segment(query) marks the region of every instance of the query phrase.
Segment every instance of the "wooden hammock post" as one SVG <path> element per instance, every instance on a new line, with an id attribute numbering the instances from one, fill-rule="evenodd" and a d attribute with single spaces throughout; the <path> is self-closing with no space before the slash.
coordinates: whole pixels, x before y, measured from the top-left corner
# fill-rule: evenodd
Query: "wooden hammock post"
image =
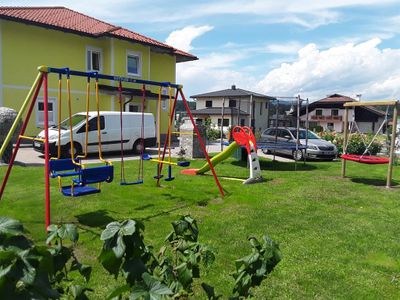
<path id="1" fill-rule="evenodd" d="M 343 150 L 342 149 L 344 155 L 345 154 L 347 149 L 348 139 L 348 120 L 349 108 L 347 107 L 345 107 L 344 120 L 344 133 Z M 345 178 L 346 166 L 346 160 L 344 159 L 342 159 L 342 178 Z"/>
<path id="2" fill-rule="evenodd" d="M 389 161 L 388 167 L 387 176 L 386 188 L 390 188 L 391 186 L 394 157 L 394 153 L 396 140 L 397 128 L 397 117 L 398 113 L 397 106 L 397 101 L 395 105 L 394 104 L 394 109 L 392 123 L 392 132 L 390 148 Z"/>

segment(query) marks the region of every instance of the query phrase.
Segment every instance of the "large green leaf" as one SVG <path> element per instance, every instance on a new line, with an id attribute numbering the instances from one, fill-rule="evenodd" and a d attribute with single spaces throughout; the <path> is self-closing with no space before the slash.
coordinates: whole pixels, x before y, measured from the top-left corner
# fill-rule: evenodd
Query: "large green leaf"
<path id="1" fill-rule="evenodd" d="M 192 272 L 188 267 L 186 263 L 183 263 L 178 266 L 175 269 L 178 275 L 178 279 L 185 289 L 193 282 L 193 276 Z"/>
<path id="2" fill-rule="evenodd" d="M 112 291 L 112 293 L 105 299 L 110 300 L 117 299 L 117 300 L 121 298 L 120 296 L 130 290 L 130 286 L 129 284 L 125 284 L 125 285 L 118 287 Z"/>
<path id="3" fill-rule="evenodd" d="M 131 258 L 123 263 L 122 268 L 124 275 L 128 282 L 132 284 L 136 281 L 141 279 L 143 274 L 147 271 L 146 265 L 145 265 L 141 259 L 137 258 Z"/>
<path id="4" fill-rule="evenodd" d="M 69 288 L 69 293 L 72 297 L 72 299 L 79 300 L 89 300 L 88 296 L 84 293 L 88 292 L 92 292 L 93 290 L 89 288 L 84 287 L 80 285 L 71 285 Z"/>
<path id="5" fill-rule="evenodd" d="M 1 265 L 0 268 L 0 279 L 8 274 L 12 267 L 12 265 L 8 265 L 8 266 L 4 268 Z"/>
<path id="6" fill-rule="evenodd" d="M 23 234 L 24 229 L 22 223 L 16 220 L 5 217 L 0 217 L 0 234 L 4 234 L 17 235 Z"/>
<path id="7" fill-rule="evenodd" d="M 124 242 L 123 237 L 122 235 L 118 235 L 117 239 L 117 243 L 116 244 L 112 249 L 115 254 L 115 256 L 119 259 L 121 259 L 123 256 L 125 252 L 126 248 L 126 246 Z"/>
<path id="8" fill-rule="evenodd" d="M 120 266 L 121 266 L 122 260 L 117 258 L 112 250 L 102 249 L 102 251 L 98 259 L 105 269 L 111 274 L 115 276 L 115 279 L 118 275 Z"/>
<path id="9" fill-rule="evenodd" d="M 60 238 L 63 239 L 68 239 L 73 242 L 75 243 L 78 241 L 79 237 L 77 226 L 73 224 L 64 224 L 59 228 L 58 233 Z"/>
<path id="10" fill-rule="evenodd" d="M 120 234 L 125 235 L 123 236 L 132 235 L 136 230 L 136 221 L 132 220 L 125 220 L 122 225 L 120 230 Z"/>
<path id="11" fill-rule="evenodd" d="M 143 282 L 140 284 L 134 286 L 130 295 L 129 299 L 132 300 L 140 299 L 151 300 L 158 300 L 165 299 L 168 295 L 172 295 L 173 293 L 169 288 L 157 279 L 147 273 L 142 274 Z"/>
<path id="12" fill-rule="evenodd" d="M 100 239 L 104 241 L 110 239 L 116 235 L 119 231 L 121 227 L 120 223 L 116 221 L 115 221 L 108 224 L 101 234 L 101 235 Z"/>

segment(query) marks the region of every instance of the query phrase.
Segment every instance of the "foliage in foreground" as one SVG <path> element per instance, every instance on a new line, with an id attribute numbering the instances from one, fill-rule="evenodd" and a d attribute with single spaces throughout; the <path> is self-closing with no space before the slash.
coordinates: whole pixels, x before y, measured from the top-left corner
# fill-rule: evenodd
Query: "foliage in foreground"
<path id="1" fill-rule="evenodd" d="M 184 216 L 172 223 L 173 229 L 165 240 L 165 244 L 160 250 L 158 255 L 154 255 L 152 247 L 145 245 L 143 235 L 144 227 L 142 223 L 132 220 L 110 223 L 102 233 L 101 238 L 104 242 L 99 260 L 105 269 L 116 278 L 120 275 L 125 278 L 125 285 L 118 287 L 110 294 L 109 299 L 124 297 L 129 292 L 129 299 L 162 299 L 168 296 L 185 299 L 192 293 L 193 278 L 200 278 L 200 263 L 207 267 L 212 264 L 215 258 L 213 251 L 207 246 L 198 241 L 198 229 L 196 221 L 189 216 Z"/>
<path id="2" fill-rule="evenodd" d="M 58 299 L 62 297 L 66 297 L 70 299 L 88 299 L 85 293 L 92 290 L 74 283 L 70 275 L 72 273 L 80 273 L 86 282 L 90 279 L 91 271 L 91 267 L 81 264 L 74 255 L 73 247 L 78 240 L 78 234 L 76 226 L 69 224 L 60 226 L 54 225 L 49 226 L 47 243 L 52 243 L 52 246 L 38 246 L 25 236 L 23 225 L 18 221 L 4 217 L 0 217 L 0 299 Z M 71 246 L 64 246 L 64 240 L 70 240 Z"/>
<path id="3" fill-rule="evenodd" d="M 150 299 L 154 300 L 171 298 L 176 299 L 188 299 L 193 293 L 193 283 L 195 278 L 200 278 L 200 266 L 211 267 L 216 256 L 210 247 L 198 241 L 199 231 L 196 220 L 187 215 L 172 223 L 173 230 L 169 233 L 157 255 L 153 254 L 153 248 L 144 243 L 144 226 L 141 222 L 130 220 L 109 223 L 101 234 L 101 238 L 104 242 L 101 252 L 98 258 L 103 267 L 116 279 L 121 275 L 126 283 L 113 290 L 107 299 Z M 71 224 L 48 226 L 47 246 L 37 246 L 24 235 L 24 229 L 21 222 L 0 216 L 0 299 L 89 299 L 86 293 L 94 290 L 75 283 L 77 277 L 71 273 L 79 273 L 87 284 L 90 279 L 91 267 L 81 264 L 73 253 L 79 236 L 76 226 Z M 279 246 L 265 235 L 261 243 L 254 237 L 249 238 L 252 249 L 251 254 L 235 261 L 236 271 L 232 274 L 235 280 L 232 299 L 243 299 L 251 296 L 250 289 L 260 284 L 280 261 Z M 220 299 L 221 295 L 216 295 L 213 287 L 204 283 L 202 285 L 208 299 Z"/>

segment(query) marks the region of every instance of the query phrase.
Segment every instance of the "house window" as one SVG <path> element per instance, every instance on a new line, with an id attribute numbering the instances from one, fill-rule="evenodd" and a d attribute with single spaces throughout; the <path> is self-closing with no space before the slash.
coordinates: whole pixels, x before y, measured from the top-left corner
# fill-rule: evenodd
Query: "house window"
<path id="1" fill-rule="evenodd" d="M 334 123 L 327 123 L 327 129 L 331 131 L 335 130 L 334 129 Z"/>
<path id="2" fill-rule="evenodd" d="M 57 113 L 57 102 L 55 97 L 49 97 L 48 100 L 48 124 L 51 125 L 55 125 L 57 121 L 56 119 Z M 36 113 L 36 127 L 40 127 L 44 126 L 44 99 L 42 98 L 37 98 Z"/>
<path id="3" fill-rule="evenodd" d="M 131 112 L 137 112 L 141 111 L 139 109 L 139 105 L 137 104 L 132 103 L 128 103 L 126 109 L 126 111 Z"/>
<path id="4" fill-rule="evenodd" d="M 331 116 L 338 116 L 339 114 L 339 113 L 338 109 L 332 109 L 331 112 Z"/>
<path id="5" fill-rule="evenodd" d="M 236 107 L 236 100 L 234 100 L 230 99 L 229 102 L 229 107 Z"/>
<path id="6" fill-rule="evenodd" d="M 87 46 L 86 52 L 87 54 L 86 59 L 87 65 L 87 71 L 92 72 L 101 72 L 102 68 L 102 51 L 100 48 L 88 47 Z"/>
<path id="7" fill-rule="evenodd" d="M 245 126 L 245 119 L 241 119 L 240 122 L 240 126 Z"/>
<path id="8" fill-rule="evenodd" d="M 212 106 L 212 100 L 207 100 L 206 102 L 206 106 L 207 108 L 211 108 Z"/>
<path id="9" fill-rule="evenodd" d="M 263 107 L 262 103 L 260 103 L 260 115 L 262 115 Z"/>
<path id="10" fill-rule="evenodd" d="M 131 51 L 127 51 L 127 74 L 133 76 L 141 76 L 142 70 L 142 63 L 141 54 L 138 52 Z"/>
<path id="11" fill-rule="evenodd" d="M 317 109 L 315 112 L 315 115 L 318 116 L 322 116 L 322 110 L 321 109 Z"/>
<path id="12" fill-rule="evenodd" d="M 225 127 L 229 126 L 229 119 L 225 119 L 224 117 L 223 126 L 225 126 Z M 221 126 L 221 123 L 222 119 L 220 117 L 218 120 L 218 126 Z"/>

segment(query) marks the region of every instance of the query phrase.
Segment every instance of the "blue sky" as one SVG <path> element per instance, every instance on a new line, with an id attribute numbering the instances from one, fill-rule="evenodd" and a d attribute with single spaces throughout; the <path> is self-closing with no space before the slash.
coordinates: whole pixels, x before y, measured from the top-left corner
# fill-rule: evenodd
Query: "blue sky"
<path id="1" fill-rule="evenodd" d="M 161 1 L 130 0 L 64 1 L 20 1 L 11 1 L 0 1 L 1 5 L 50 6 L 61 5 L 157 39 L 199 56 L 199 61 L 179 64 L 177 70 L 177 81 L 183 84 L 187 95 L 227 88 L 234 84 L 239 87 L 270 95 L 291 96 L 299 94 L 303 97 L 316 100 L 332 93 L 340 93 L 352 96 L 362 94 L 363 100 L 400 98 L 400 0 L 337 0 L 333 1 L 309 0 L 254 1 L 250 0 L 210 1 L 183 1 L 179 0 Z"/>

